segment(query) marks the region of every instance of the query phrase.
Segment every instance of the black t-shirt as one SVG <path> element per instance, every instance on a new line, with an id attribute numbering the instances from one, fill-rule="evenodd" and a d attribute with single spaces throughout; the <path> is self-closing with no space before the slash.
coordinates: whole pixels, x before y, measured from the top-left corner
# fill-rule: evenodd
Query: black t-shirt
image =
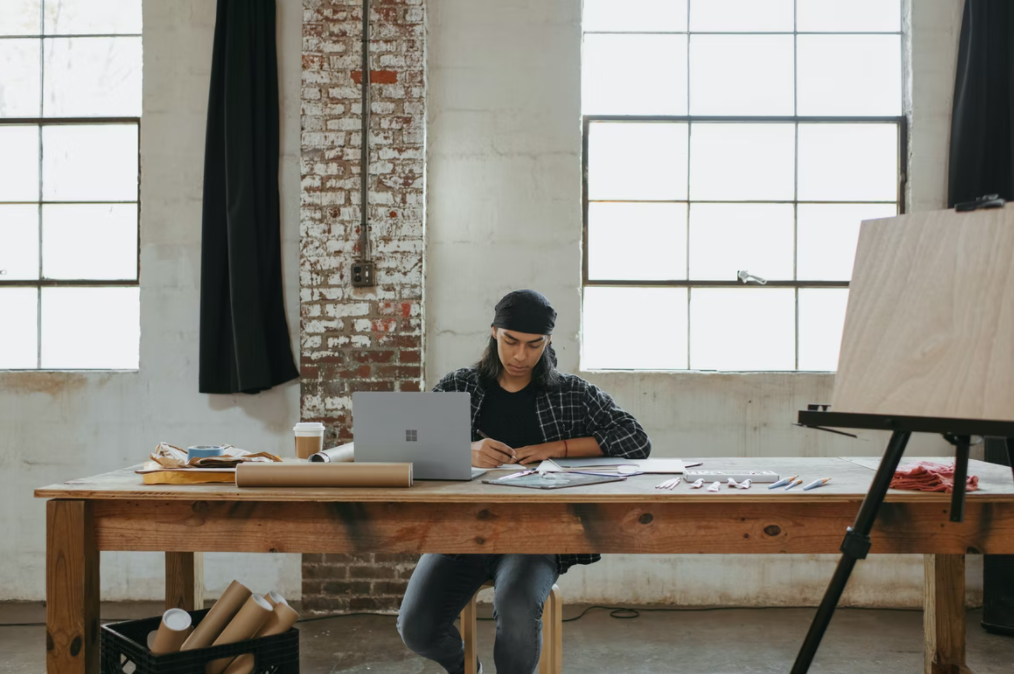
<path id="1" fill-rule="evenodd" d="M 479 420 L 479 429 L 490 438 L 504 443 L 513 448 L 539 444 L 544 442 L 536 411 L 536 389 L 532 383 L 518 392 L 508 392 L 495 382 L 489 386 L 483 399 Z"/>

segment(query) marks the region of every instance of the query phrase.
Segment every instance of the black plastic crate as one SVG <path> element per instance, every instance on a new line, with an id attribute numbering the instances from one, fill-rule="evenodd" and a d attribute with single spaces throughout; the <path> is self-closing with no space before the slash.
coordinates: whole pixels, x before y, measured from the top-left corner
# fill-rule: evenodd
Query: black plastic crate
<path id="1" fill-rule="evenodd" d="M 154 655 L 147 649 L 147 638 L 149 633 L 158 629 L 163 617 L 159 616 L 146 619 L 114 623 L 103 625 L 101 630 L 100 667 L 101 674 L 204 674 L 206 663 L 217 659 L 249 653 L 255 656 L 255 665 L 252 674 L 299 674 L 299 631 L 294 628 L 282 634 L 243 641 L 237 643 L 162 655 Z M 208 610 L 190 612 L 195 628 L 207 614 Z"/>

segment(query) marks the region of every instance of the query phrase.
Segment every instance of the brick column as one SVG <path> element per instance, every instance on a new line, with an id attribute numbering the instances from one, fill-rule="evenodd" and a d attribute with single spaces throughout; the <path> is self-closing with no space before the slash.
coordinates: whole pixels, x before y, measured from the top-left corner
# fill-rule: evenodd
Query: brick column
<path id="1" fill-rule="evenodd" d="M 357 255 L 360 217 L 361 69 L 361 0 L 303 0 L 300 293 L 301 305 L 301 419 L 326 424 L 325 447 L 352 441 L 351 398 L 354 391 L 421 391 L 423 384 L 423 262 L 424 240 L 425 34 L 423 0 L 372 0 L 370 218 L 378 287 L 353 290 L 348 276 L 353 258 Z M 303 607 L 310 612 L 396 610 L 414 564 L 414 556 L 358 555 L 305 555 L 303 559 Z"/>

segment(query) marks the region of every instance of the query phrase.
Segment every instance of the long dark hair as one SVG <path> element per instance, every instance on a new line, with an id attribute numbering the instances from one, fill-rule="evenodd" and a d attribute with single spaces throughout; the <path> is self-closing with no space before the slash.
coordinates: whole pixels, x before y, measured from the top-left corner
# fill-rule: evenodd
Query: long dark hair
<path id="1" fill-rule="evenodd" d="M 480 360 L 476 365 L 480 380 L 485 387 L 498 383 L 500 377 L 505 369 L 499 357 L 497 339 L 491 335 Z M 558 385 L 561 378 L 556 368 L 557 360 L 555 352 L 550 342 L 546 347 L 532 372 L 532 382 L 538 389 L 551 389 Z"/>

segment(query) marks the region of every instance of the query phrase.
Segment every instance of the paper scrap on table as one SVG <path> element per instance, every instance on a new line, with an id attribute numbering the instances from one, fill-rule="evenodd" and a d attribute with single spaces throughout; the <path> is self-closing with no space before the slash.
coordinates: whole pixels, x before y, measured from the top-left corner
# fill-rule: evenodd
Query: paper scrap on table
<path id="1" fill-rule="evenodd" d="M 223 468 L 234 467 L 241 463 L 261 463 L 280 462 L 281 458 L 266 452 L 255 453 L 228 445 L 223 445 L 223 454 L 219 456 L 188 459 L 186 451 L 162 441 L 150 457 L 151 461 L 164 468 L 174 469 L 191 468 Z"/>
<path id="2" fill-rule="evenodd" d="M 747 479 L 737 484 L 736 487 L 740 489 L 750 489 L 752 484 L 751 480 Z"/>
<path id="3" fill-rule="evenodd" d="M 720 491 L 721 486 L 721 482 L 715 481 L 708 489 L 709 492 L 716 492 Z"/>
<path id="4" fill-rule="evenodd" d="M 704 483 L 704 479 L 703 478 L 695 481 L 690 487 L 692 489 L 699 489 L 703 487 Z"/>

